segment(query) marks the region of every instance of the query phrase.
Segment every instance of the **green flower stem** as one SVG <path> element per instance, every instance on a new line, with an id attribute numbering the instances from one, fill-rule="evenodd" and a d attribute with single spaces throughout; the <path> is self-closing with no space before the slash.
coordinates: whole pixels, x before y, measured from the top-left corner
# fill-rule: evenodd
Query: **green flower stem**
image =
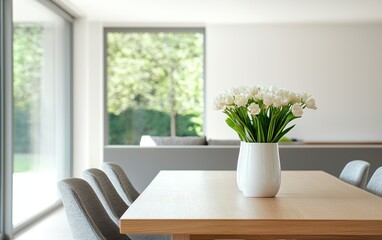
<path id="1" fill-rule="evenodd" d="M 229 117 L 225 120 L 229 127 L 236 131 L 241 141 L 250 142 L 277 142 L 295 126 L 286 127 L 290 122 L 299 117 L 295 117 L 290 110 L 291 104 L 281 107 L 266 106 L 260 101 L 255 104 L 258 104 L 260 108 L 260 113 L 257 115 L 250 115 L 246 107 L 230 108 L 226 108 L 223 112 Z"/>

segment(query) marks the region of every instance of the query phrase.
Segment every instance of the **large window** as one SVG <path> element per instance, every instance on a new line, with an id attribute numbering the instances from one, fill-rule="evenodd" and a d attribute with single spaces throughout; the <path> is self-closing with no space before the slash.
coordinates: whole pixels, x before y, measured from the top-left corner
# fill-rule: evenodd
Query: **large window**
<path id="1" fill-rule="evenodd" d="M 138 144 L 142 135 L 165 136 L 196 136 L 203 135 L 204 87 L 204 29 L 184 28 L 186 29 L 140 28 L 120 29 L 108 28 L 105 31 L 105 44 L 107 99 L 106 109 L 107 115 L 107 143 L 113 145 L 120 145 L 125 144 L 134 145 Z"/>
<path id="2" fill-rule="evenodd" d="M 69 175 L 71 157 L 70 144 L 71 95 L 70 90 L 70 52 L 71 24 L 61 15 L 35 0 L 13 0 L 13 7 L 13 133 L 13 222 L 14 227 L 21 226 L 51 206 L 58 202 L 59 198 L 56 185 L 57 181 Z"/>

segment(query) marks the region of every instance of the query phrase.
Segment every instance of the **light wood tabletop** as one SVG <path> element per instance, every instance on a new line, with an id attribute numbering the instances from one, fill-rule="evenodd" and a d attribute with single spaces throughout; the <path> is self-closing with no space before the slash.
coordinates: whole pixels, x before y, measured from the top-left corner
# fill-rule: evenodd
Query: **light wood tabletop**
<path id="1" fill-rule="evenodd" d="M 120 220 L 120 232 L 127 234 L 173 234 L 173 239 L 271 239 L 382 239 L 382 199 L 367 192 L 343 182 L 337 178 L 321 171 L 282 171 L 281 189 L 275 198 L 245 198 L 237 188 L 235 171 L 161 171 L 139 197 L 124 214 Z"/>

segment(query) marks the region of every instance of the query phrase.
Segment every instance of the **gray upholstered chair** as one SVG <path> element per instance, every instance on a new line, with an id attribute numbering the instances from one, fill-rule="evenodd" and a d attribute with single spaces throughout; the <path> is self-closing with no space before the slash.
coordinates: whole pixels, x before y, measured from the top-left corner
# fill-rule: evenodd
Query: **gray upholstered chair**
<path id="1" fill-rule="evenodd" d="M 131 182 L 123 170 L 118 164 L 110 162 L 107 162 L 103 163 L 102 168 L 109 178 L 114 186 L 118 193 L 122 198 L 129 206 L 138 198 L 139 194 L 132 184 Z"/>
<path id="2" fill-rule="evenodd" d="M 85 180 L 77 178 L 72 178 L 58 182 L 58 187 L 61 194 L 62 200 L 73 235 L 75 239 L 95 239 L 104 240 L 108 239 L 123 240 L 127 240 L 131 239 L 126 235 L 119 234 L 119 229 L 106 212 L 94 191 L 91 187 Z"/>
<path id="3" fill-rule="evenodd" d="M 119 223 L 119 219 L 128 208 L 128 205 L 124 202 L 115 189 L 106 174 L 102 170 L 94 168 L 92 168 L 84 171 L 83 175 L 85 180 L 89 183 L 97 195 L 105 209 L 111 218 L 117 226 Z"/>
<path id="4" fill-rule="evenodd" d="M 108 214 L 113 221 L 118 226 L 120 218 L 128 208 L 127 204 L 123 200 L 119 195 L 112 184 L 108 177 L 102 170 L 94 168 L 84 170 L 84 177 L 89 183 L 94 190 Z M 172 236 L 168 235 L 148 234 L 128 234 L 129 237 L 134 240 L 170 240 Z"/>
<path id="5" fill-rule="evenodd" d="M 360 188 L 364 189 L 366 184 L 368 174 L 370 165 L 368 162 L 361 160 L 354 160 L 349 162 L 348 162 L 344 168 L 343 169 L 339 177 L 343 181 Z"/>
<path id="6" fill-rule="evenodd" d="M 382 167 L 380 167 L 375 171 L 366 187 L 366 190 L 372 193 L 381 197 L 382 197 Z"/>

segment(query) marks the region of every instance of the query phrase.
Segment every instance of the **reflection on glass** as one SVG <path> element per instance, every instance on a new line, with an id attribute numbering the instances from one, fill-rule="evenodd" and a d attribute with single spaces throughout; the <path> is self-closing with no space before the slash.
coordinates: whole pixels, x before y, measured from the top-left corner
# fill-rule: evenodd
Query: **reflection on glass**
<path id="1" fill-rule="evenodd" d="M 36 1 L 14 0 L 13 56 L 14 120 L 14 163 L 13 186 L 13 225 L 17 225 L 45 209 L 57 201 L 59 197 L 57 193 L 56 184 L 57 180 L 64 177 L 67 158 L 67 135 L 68 130 L 67 111 L 68 107 L 67 84 L 65 69 L 65 21 Z"/>

